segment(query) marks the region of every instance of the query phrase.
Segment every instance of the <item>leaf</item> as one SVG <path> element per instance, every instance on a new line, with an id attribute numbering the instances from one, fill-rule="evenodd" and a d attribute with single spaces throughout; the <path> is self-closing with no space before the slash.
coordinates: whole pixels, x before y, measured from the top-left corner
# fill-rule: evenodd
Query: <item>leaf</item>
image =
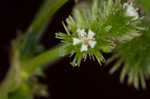
<path id="1" fill-rule="evenodd" d="M 8 94 L 8 99 L 33 99 L 32 94 L 32 93 L 29 88 L 25 85 L 22 85 L 20 88 L 13 92 Z"/>
<path id="2" fill-rule="evenodd" d="M 0 88 L 0 98 L 5 99 L 5 98 L 7 99 L 7 96 L 8 92 L 16 90 L 19 86 L 20 84 L 20 80 L 22 76 L 21 74 L 20 76 L 20 72 L 22 72 L 23 76 L 27 76 L 28 74 L 22 71 L 20 66 L 21 61 L 32 57 L 36 51 L 40 51 L 44 48 L 40 47 L 40 49 L 38 44 L 39 42 L 39 38 L 41 37 L 41 33 L 43 33 L 43 32 L 47 26 L 48 21 L 50 21 L 50 20 L 53 15 L 62 5 L 68 1 L 69 0 L 44 0 L 44 3 L 38 14 L 36 16 L 33 22 L 26 32 L 24 36 L 18 36 L 14 43 L 12 52 L 11 54 L 13 55 L 11 59 L 11 67 L 10 67 L 8 72 L 3 82 L 1 83 Z M 22 88 L 17 90 L 19 90 L 19 92 L 17 92 L 18 96 L 15 96 L 15 94 L 11 97 L 8 98 L 15 99 L 21 99 L 25 98 L 23 94 L 24 90 L 24 88 L 22 89 Z M 26 99 L 30 99 L 32 98 L 26 97 Z M 18 93 L 20 92 L 20 89 L 22 93 Z M 56 51 L 52 51 L 52 53 L 54 52 Z M 14 78 L 14 80 L 11 79 Z M 55 54 L 57 54 L 56 52 Z M 51 57 L 53 57 L 52 55 Z M 48 61 L 47 59 L 46 61 Z M 19 71 L 18 69 L 19 67 Z M 19 79 L 19 83 L 18 81 Z M 37 49 L 39 50 L 36 50 Z M 36 61 L 36 58 L 35 59 Z M 26 95 L 26 92 L 25 93 Z"/>
<path id="3" fill-rule="evenodd" d="M 20 85 L 21 81 L 21 68 L 19 67 L 20 63 L 19 58 L 19 52 L 17 48 L 18 48 L 19 40 L 14 40 L 12 43 L 12 47 L 11 52 L 12 50 L 11 55 L 11 63 L 10 63 L 11 65 L 9 69 L 7 74 L 6 75 L 6 76 L 0 85 L 0 95 L 1 93 L 4 97 L 4 95 L 7 96 L 8 92 L 10 92 L 16 90 L 16 87 L 17 89 Z M 12 79 L 13 77 L 13 81 Z M 1 95 L 0 96 L 1 98 Z"/>
<path id="4" fill-rule="evenodd" d="M 39 44 L 39 40 L 41 37 L 41 33 L 43 33 L 46 28 L 48 23 L 52 17 L 55 12 L 64 4 L 69 0 L 45 0 L 43 5 L 40 10 L 35 17 L 35 18 L 25 34 L 24 39 L 21 46 L 20 51 L 20 56 L 21 60 L 27 59 L 32 57 L 35 53 L 37 46 L 38 42 Z"/>
<path id="5" fill-rule="evenodd" d="M 149 69 L 150 63 L 150 44 L 149 46 L 150 38 L 150 29 L 144 31 L 142 36 L 135 38 L 132 40 L 123 44 L 121 44 L 115 49 L 115 53 L 120 56 L 117 57 L 120 57 L 112 68 L 112 72 L 113 74 L 115 70 L 117 70 L 117 67 L 118 67 L 122 67 L 123 65 L 122 71 L 120 77 L 120 81 L 123 82 L 126 76 L 127 78 L 128 76 L 128 84 L 133 84 L 136 89 L 139 89 L 140 84 L 142 88 L 145 89 L 146 87 L 146 78 L 147 80 L 150 76 L 150 67 Z M 116 56 L 112 56 L 111 61 L 116 59 L 112 58 Z"/>
<path id="6" fill-rule="evenodd" d="M 7 94 L 3 92 L 1 92 L 0 95 L 0 99 L 8 99 Z"/>
<path id="7" fill-rule="evenodd" d="M 149 13 L 150 13 L 150 1 L 148 0 L 135 0 L 140 7 L 141 5 L 142 9 L 143 9 Z"/>

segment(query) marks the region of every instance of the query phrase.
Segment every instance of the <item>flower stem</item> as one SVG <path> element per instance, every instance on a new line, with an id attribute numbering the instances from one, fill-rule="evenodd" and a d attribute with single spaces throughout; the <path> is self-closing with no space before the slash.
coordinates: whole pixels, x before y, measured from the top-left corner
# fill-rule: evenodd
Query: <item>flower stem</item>
<path id="1" fill-rule="evenodd" d="M 57 61 L 59 59 L 69 54 L 71 52 L 68 52 L 63 49 L 65 49 L 64 46 L 60 45 L 56 46 L 56 47 L 49 50 L 43 53 L 38 56 L 37 56 L 32 59 L 22 62 L 23 67 L 29 66 L 27 67 L 29 68 L 25 68 L 26 70 L 25 71 L 30 74 L 31 73 L 32 73 L 37 69 L 35 68 L 46 66 L 44 65 L 50 64 L 50 65 Z"/>

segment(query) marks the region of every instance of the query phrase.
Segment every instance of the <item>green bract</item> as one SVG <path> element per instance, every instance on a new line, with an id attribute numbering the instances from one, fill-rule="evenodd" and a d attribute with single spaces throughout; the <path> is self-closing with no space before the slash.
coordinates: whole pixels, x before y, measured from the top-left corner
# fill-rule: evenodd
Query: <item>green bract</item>
<path id="1" fill-rule="evenodd" d="M 66 50 L 68 50 L 72 52 L 72 54 L 76 53 L 73 62 L 73 66 L 80 65 L 82 59 L 82 57 L 85 61 L 88 55 L 89 56 L 93 59 L 96 58 L 100 64 L 104 61 L 103 52 L 107 53 L 112 51 L 116 46 L 119 43 L 123 43 L 132 39 L 135 37 L 140 35 L 140 31 L 144 28 L 140 27 L 141 19 L 137 16 L 133 16 L 139 13 L 132 7 L 133 6 L 127 3 L 125 7 L 119 0 L 112 1 L 114 0 L 100 1 L 102 0 L 94 0 L 93 4 L 91 5 L 90 6 L 90 2 L 81 3 L 81 5 L 82 6 L 78 5 L 74 8 L 73 15 L 73 19 L 70 15 L 70 17 L 66 19 L 67 26 L 63 23 L 66 30 L 67 34 L 61 33 L 57 33 L 57 38 L 63 39 L 62 40 L 62 42 L 67 45 Z M 90 41 L 88 37 L 90 31 L 94 33 L 92 46 L 93 44 L 94 46 L 95 47 L 91 47 Z M 82 34 L 84 34 L 84 36 L 78 37 Z M 133 18 L 138 17 L 138 19 Z M 84 31 L 86 33 L 81 33 Z M 85 48 L 82 50 L 83 46 Z M 79 44 L 74 44 L 74 43 L 78 43 Z M 84 45 L 85 42 L 85 47 Z"/>
<path id="2" fill-rule="evenodd" d="M 142 86 L 142 88 L 146 88 L 145 78 L 149 78 L 150 74 L 150 44 L 147 42 L 150 42 L 150 29 L 149 29 L 145 31 L 142 36 L 136 38 L 130 41 L 125 43 L 118 46 L 115 51 L 117 53 L 109 60 L 115 60 L 113 59 L 119 58 L 118 62 L 117 62 L 111 70 L 110 73 L 114 73 L 119 67 L 123 66 L 120 78 L 120 79 L 122 83 L 127 75 L 128 77 L 128 82 L 129 84 L 133 83 L 135 87 L 135 88 L 139 88 L 140 83 Z"/>

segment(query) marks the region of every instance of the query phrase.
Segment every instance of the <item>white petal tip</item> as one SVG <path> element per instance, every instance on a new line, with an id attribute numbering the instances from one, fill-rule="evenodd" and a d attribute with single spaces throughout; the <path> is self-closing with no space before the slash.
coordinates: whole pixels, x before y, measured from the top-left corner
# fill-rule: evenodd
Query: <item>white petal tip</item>
<path id="1" fill-rule="evenodd" d="M 94 48 L 96 44 L 96 41 L 89 41 L 89 44 L 91 48 Z"/>
<path id="2" fill-rule="evenodd" d="M 91 39 L 94 37 L 95 33 L 93 31 L 89 30 L 88 33 L 88 38 Z"/>
<path id="3" fill-rule="evenodd" d="M 88 50 L 88 46 L 84 44 L 83 44 L 80 50 L 81 52 L 86 51 Z"/>
<path id="4" fill-rule="evenodd" d="M 73 38 L 73 45 L 76 45 L 80 43 L 82 41 L 76 38 Z"/>

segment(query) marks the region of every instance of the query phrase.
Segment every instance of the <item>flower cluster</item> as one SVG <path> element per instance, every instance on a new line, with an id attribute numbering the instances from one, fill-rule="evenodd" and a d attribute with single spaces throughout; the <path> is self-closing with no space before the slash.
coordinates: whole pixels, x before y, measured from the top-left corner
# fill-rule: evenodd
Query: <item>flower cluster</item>
<path id="1" fill-rule="evenodd" d="M 63 43 L 67 45 L 65 48 L 66 50 L 71 52 L 71 56 L 72 54 L 74 55 L 75 54 L 73 62 L 73 65 L 76 66 L 76 63 L 79 67 L 82 60 L 82 59 L 86 60 L 89 55 L 91 59 L 95 59 L 96 58 L 100 65 L 104 60 L 103 53 L 113 52 L 111 51 L 118 45 L 116 44 L 121 44 L 122 42 L 126 42 L 140 35 L 141 28 L 140 25 L 141 19 L 137 11 L 138 10 L 134 8 L 132 2 L 131 4 L 127 3 L 122 4 L 119 0 L 115 0 L 118 2 L 114 2 L 113 0 L 104 1 L 98 0 L 94 0 L 94 2 L 91 7 L 89 5 L 83 9 L 79 7 L 75 7 L 73 11 L 73 19 L 70 15 L 70 17 L 66 19 L 67 26 L 63 24 L 67 33 L 68 34 L 60 33 L 57 34 L 57 38 L 62 39 Z"/>
<path id="2" fill-rule="evenodd" d="M 73 45 L 78 45 L 76 44 L 82 43 L 82 46 L 80 50 L 81 52 L 89 50 L 88 49 L 88 47 L 94 48 L 96 44 L 96 42 L 94 36 L 95 35 L 94 32 L 93 33 L 90 29 L 88 32 L 88 34 L 86 33 L 84 29 L 78 29 L 76 33 L 77 33 L 78 37 L 79 38 L 73 38 Z"/>
<path id="3" fill-rule="evenodd" d="M 90 29 L 89 30 L 83 29 L 76 29 L 76 31 L 71 34 L 58 33 L 56 36 L 57 36 L 57 38 L 63 39 L 64 44 L 66 44 L 66 45 L 65 49 L 73 54 L 75 53 L 74 59 L 72 63 L 73 66 L 80 66 L 80 64 L 82 60 L 82 57 L 85 61 L 88 55 L 89 56 L 93 59 L 94 59 L 94 57 L 98 59 L 96 60 L 101 64 L 102 61 L 104 61 L 104 59 L 101 52 L 100 51 L 99 42 L 96 38 L 97 35 L 95 34 L 98 34 Z"/>

